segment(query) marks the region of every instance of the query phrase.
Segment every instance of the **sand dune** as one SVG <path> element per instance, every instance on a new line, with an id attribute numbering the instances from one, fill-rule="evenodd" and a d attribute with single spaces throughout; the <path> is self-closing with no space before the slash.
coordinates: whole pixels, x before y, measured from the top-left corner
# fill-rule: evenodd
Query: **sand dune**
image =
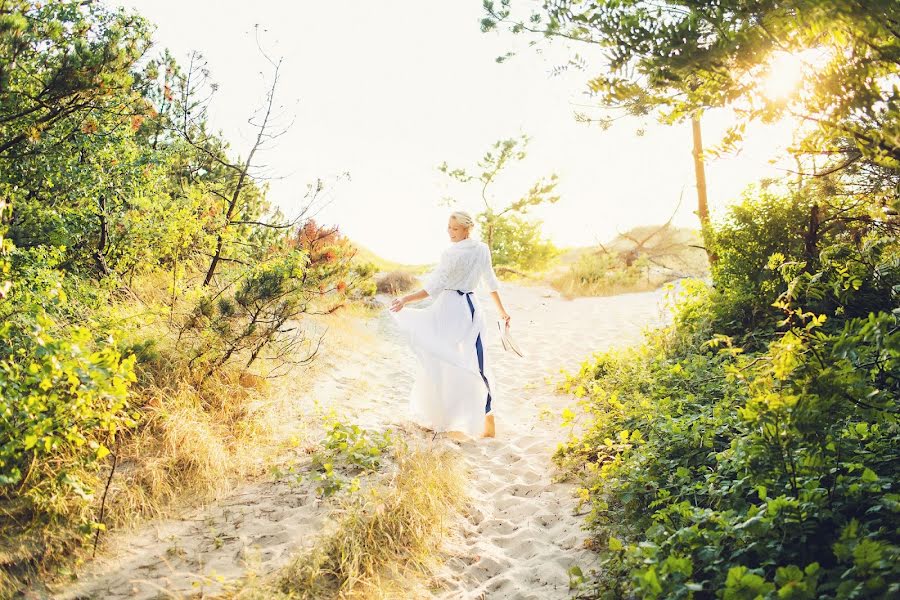
<path id="1" fill-rule="evenodd" d="M 457 443 L 425 434 L 404 420 L 405 397 L 412 383 L 415 363 L 387 315 L 357 324 L 352 346 L 337 338 L 326 344 L 313 392 L 294 395 L 287 379 L 281 392 L 289 414 L 297 416 L 283 424 L 283 435 L 301 435 L 299 447 L 276 462 L 299 464 L 307 459 L 301 448 L 317 437 L 316 403 L 366 428 L 396 428 L 427 443 L 455 446 L 469 471 L 471 506 L 444 546 L 444 562 L 434 581 L 415 590 L 412 597 L 461 598 L 568 598 L 569 567 L 591 568 L 595 557 L 583 548 L 582 519 L 574 514 L 573 486 L 555 482 L 551 454 L 566 434 L 551 415 L 558 415 L 570 400 L 556 394 L 546 380 L 563 368 L 574 368 L 592 352 L 636 342 L 643 327 L 661 321 L 660 293 L 632 294 L 612 297 L 565 300 L 546 288 L 505 285 L 503 293 L 524 358 L 503 352 L 497 339 L 489 337 L 486 344 L 495 357 L 499 402 L 495 404 L 498 438 Z M 326 522 L 332 504 L 318 500 L 310 484 L 292 484 L 290 478 L 268 478 L 236 487 L 233 494 L 182 516 L 111 534 L 103 557 L 86 566 L 77 583 L 58 584 L 54 598 L 149 598 L 199 595 L 214 596 L 250 573 L 265 575 L 284 565 L 292 554 L 311 543 Z M 482 299 L 491 318 L 489 301 Z"/>

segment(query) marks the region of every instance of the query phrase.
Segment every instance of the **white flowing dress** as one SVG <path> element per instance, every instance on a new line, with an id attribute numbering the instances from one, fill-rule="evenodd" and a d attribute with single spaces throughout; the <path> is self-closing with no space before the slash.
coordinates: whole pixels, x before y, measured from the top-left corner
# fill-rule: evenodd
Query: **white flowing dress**
<path id="1" fill-rule="evenodd" d="M 405 308 L 392 314 L 418 359 L 419 367 L 410 396 L 410 412 L 413 420 L 434 431 L 461 431 L 473 437 L 483 432 L 485 414 L 490 413 L 497 398 L 495 381 L 485 348 L 485 316 L 473 291 L 482 283 L 490 291 L 498 291 L 499 283 L 492 266 L 490 248 L 481 241 L 466 239 L 454 243 L 443 252 L 439 265 L 427 278 L 424 289 L 434 301 L 426 308 Z"/>

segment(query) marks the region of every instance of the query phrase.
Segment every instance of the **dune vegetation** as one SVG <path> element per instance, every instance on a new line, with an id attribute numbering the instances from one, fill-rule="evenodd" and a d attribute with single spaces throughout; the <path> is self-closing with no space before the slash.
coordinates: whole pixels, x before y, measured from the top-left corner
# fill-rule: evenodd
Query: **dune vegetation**
<path id="1" fill-rule="evenodd" d="M 594 572 L 574 572 L 584 598 L 697 598 L 749 599 L 892 598 L 900 594 L 900 509 L 897 492 L 900 440 L 897 414 L 900 389 L 900 92 L 895 84 L 900 68 L 900 7 L 896 2 L 795 1 L 778 3 L 715 2 L 553 2 L 523 17 L 515 2 L 486 2 L 485 30 L 510 25 L 514 33 L 543 32 L 549 39 L 559 35 L 607 48 L 610 63 L 588 85 L 605 106 L 674 122 L 692 120 L 695 142 L 705 110 L 733 107 L 736 121 L 718 151 L 739 147 L 747 126 L 755 121 L 795 123 L 795 173 L 750 189 L 717 220 L 709 219 L 702 181 L 702 156 L 696 152 L 702 243 L 710 262 L 710 282 L 684 281 L 674 301 L 671 325 L 649 333 L 638 348 L 594 355 L 560 384 L 582 402 L 572 437 L 557 450 L 556 459 L 581 485 L 581 500 L 590 510 L 588 524 L 603 562 Z M 797 62 L 799 75 L 786 83 L 775 69 L 789 59 Z"/>
<path id="2" fill-rule="evenodd" d="M 266 65 L 257 110 L 247 116 L 250 134 L 239 146 L 212 127 L 218 85 L 199 52 L 180 60 L 153 44 L 153 25 L 139 14 L 97 0 L 0 0 L 0 597 L 125 597 L 139 593 L 235 598 L 574 597 L 587 599 L 856 600 L 900 597 L 900 62 L 900 4 L 894 0 L 788 0 L 781 2 L 650 0 L 483 0 L 481 30 L 517 36 L 539 50 L 556 40 L 602 52 L 575 55 L 553 72 L 586 72 L 591 114 L 576 115 L 586 125 L 642 122 L 692 125 L 697 229 L 647 224 L 590 248 L 560 249 L 532 213 L 561 201 L 557 174 L 527 175 L 519 197 L 496 185 L 527 157 L 528 136 L 499 139 L 472 165 L 437 167 L 455 188 L 447 205 L 475 204 L 479 234 L 488 244 L 522 352 L 501 352 L 498 337 L 476 338 L 497 365 L 497 438 L 465 440 L 414 425 L 403 411 L 420 369 L 378 297 L 414 291 L 429 266 L 386 261 L 314 217 L 334 181 L 313 179 L 289 206 L 271 201 L 264 157 L 288 128 L 279 97 L 284 65 L 257 44 Z M 790 170 L 752 186 L 711 216 L 704 175 L 714 156 L 735 152 L 758 124 L 791 128 Z M 713 148 L 702 149 L 701 127 L 711 112 L 732 120 Z M 128 538 L 169 518 L 190 525 Z M 500 321 L 489 323 L 490 336 L 508 335 Z M 119 532 L 117 557 L 103 545 Z M 336 340 L 322 362 L 323 341 Z"/>
<path id="3" fill-rule="evenodd" d="M 616 236 L 613 240 L 595 247 L 570 249 L 560 256 L 558 262 L 543 275 L 552 287 L 567 297 L 588 296 L 599 296 L 653 290 L 671 282 L 686 278 L 706 278 L 709 273 L 709 265 L 699 232 L 683 228 L 677 228 L 668 223 L 660 226 L 645 226 L 637 227 Z"/>
<path id="4" fill-rule="evenodd" d="M 254 155 L 278 126 L 269 117 L 277 90 L 277 64 L 255 120 L 257 140 L 242 152 L 209 130 L 207 108 L 214 86 L 198 55 L 186 66 L 150 48 L 150 26 L 143 18 L 95 3 L 18 1 L 0 6 L 0 205 L 3 228 L 0 281 L 0 596 L 7 596 L 41 571 L 94 545 L 106 528 L 163 513 L 172 503 L 210 499 L 248 472 L 254 457 L 248 450 L 264 441 L 274 417 L 264 401 L 272 378 L 315 356 L 319 329 L 306 325 L 374 292 L 373 267 L 354 259 L 354 246 L 335 229 L 323 227 L 303 215 L 288 217 L 271 208 L 255 172 Z M 309 188 L 305 205 L 314 204 L 324 184 L 318 181 Z"/>
<path id="5" fill-rule="evenodd" d="M 392 446 L 390 461 L 380 481 L 358 494 L 345 497 L 334 522 L 313 544 L 310 549 L 294 558 L 287 567 L 265 580 L 251 583 L 237 594 L 237 598 L 386 598 L 406 597 L 422 577 L 432 571 L 437 563 L 443 533 L 466 503 L 464 475 L 457 456 L 447 450 L 410 447 L 401 441 Z"/>

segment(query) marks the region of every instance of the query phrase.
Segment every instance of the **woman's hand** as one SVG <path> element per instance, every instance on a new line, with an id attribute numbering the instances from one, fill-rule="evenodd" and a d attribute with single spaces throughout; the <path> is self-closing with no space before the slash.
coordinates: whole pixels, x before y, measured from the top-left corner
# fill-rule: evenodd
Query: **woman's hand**
<path id="1" fill-rule="evenodd" d="M 396 299 L 391 303 L 390 310 L 393 312 L 399 312 L 408 303 L 412 303 L 417 302 L 426 298 L 429 296 L 428 292 L 423 289 L 415 293 L 409 294 Z"/>
<path id="2" fill-rule="evenodd" d="M 390 310 L 393 312 L 399 312 L 404 307 L 407 302 L 406 297 L 403 297 L 394 299 L 390 306 Z"/>
<path id="3" fill-rule="evenodd" d="M 506 326 L 506 327 L 510 327 L 511 317 L 504 309 L 500 314 L 500 319 L 504 321 Z"/>

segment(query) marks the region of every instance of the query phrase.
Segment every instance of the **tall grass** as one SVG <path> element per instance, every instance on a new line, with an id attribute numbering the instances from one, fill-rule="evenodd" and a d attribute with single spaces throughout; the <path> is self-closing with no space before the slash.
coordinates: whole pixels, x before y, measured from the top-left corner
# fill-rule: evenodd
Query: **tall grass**
<path id="1" fill-rule="evenodd" d="M 234 483 L 263 472 L 267 455 L 288 441 L 284 423 L 296 423 L 298 408 L 294 400 L 314 383 L 317 373 L 327 366 L 322 360 L 283 378 L 267 379 L 265 372 L 245 369 L 242 362 L 235 362 L 206 378 L 189 368 L 187 357 L 169 323 L 190 305 L 184 298 L 171 307 L 171 290 L 161 276 L 153 275 L 133 280 L 129 296 L 120 296 L 108 305 L 105 326 L 120 330 L 123 354 L 136 354 L 136 380 L 129 393 L 128 410 L 138 424 L 133 428 L 119 431 L 111 454 L 97 466 L 74 471 L 90 497 L 85 501 L 63 497 L 56 502 L 53 521 L 37 518 L 26 502 L 15 498 L 0 503 L 0 598 L 6 598 L 34 585 L 39 577 L 53 578 L 57 569 L 91 556 L 95 532 L 76 526 L 85 522 L 98 522 L 102 504 L 104 529 L 135 525 L 145 519 L 169 515 L 191 504 L 207 502 L 229 491 Z M 338 354 L 361 334 L 353 323 L 373 310 L 356 302 L 336 314 L 309 315 L 302 326 L 324 331 L 327 325 L 330 344 Z M 106 533 L 99 533 L 101 551 Z M 290 398 L 282 389 L 290 388 Z M 110 480 L 111 465 L 116 465 Z"/>
<path id="2" fill-rule="evenodd" d="M 623 265 L 607 255 L 592 253 L 585 253 L 565 271 L 551 279 L 551 286 L 566 297 L 589 296 L 606 296 L 632 292 L 647 291 L 656 289 L 673 278 L 652 273 L 648 265 L 637 263 L 631 267 Z"/>
<path id="3" fill-rule="evenodd" d="M 238 597 L 246 599 L 343 598 L 396 598 L 401 596 L 416 575 L 428 574 L 433 567 L 443 533 L 456 512 L 461 509 L 465 501 L 463 472 L 456 456 L 448 451 L 409 447 L 397 444 L 394 467 L 384 482 L 350 498 L 339 508 L 334 526 L 320 537 L 311 549 L 299 556 L 271 580 L 265 584 L 245 589 Z"/>

